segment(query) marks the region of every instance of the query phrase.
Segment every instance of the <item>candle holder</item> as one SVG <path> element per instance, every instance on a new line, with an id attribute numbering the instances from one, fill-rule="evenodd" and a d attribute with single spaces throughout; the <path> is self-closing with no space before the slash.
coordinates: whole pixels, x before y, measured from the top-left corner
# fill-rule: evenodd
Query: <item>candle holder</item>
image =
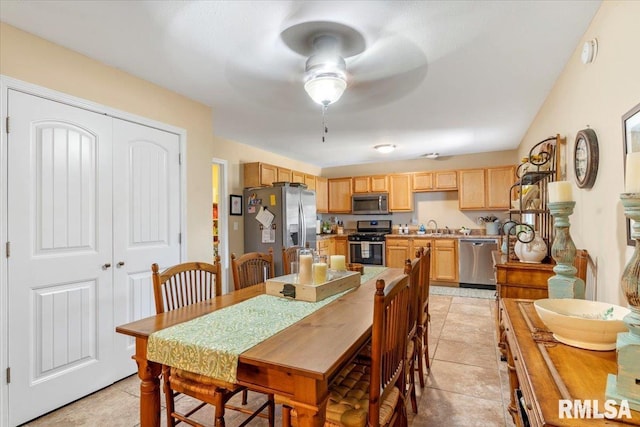
<path id="1" fill-rule="evenodd" d="M 609 374 L 607 382 L 606 397 L 619 401 L 626 400 L 630 408 L 640 411 L 640 355 L 640 193 L 623 193 L 620 197 L 623 204 L 625 216 L 635 221 L 632 228 L 631 237 L 636 240 L 634 253 L 624 269 L 621 280 L 621 287 L 629 305 L 630 313 L 625 316 L 623 320 L 629 331 L 618 335 L 616 347 L 618 367 L 617 375 Z"/>
<path id="2" fill-rule="evenodd" d="M 570 226 L 569 217 L 573 212 L 575 205 L 575 201 L 566 201 L 564 202 L 552 202 L 548 203 L 549 210 L 554 219 L 554 224 L 555 236 L 551 250 L 551 255 L 556 262 L 556 266 L 553 269 L 555 275 L 548 279 L 548 288 L 549 298 L 573 298 L 584 299 L 585 295 L 585 285 L 584 281 L 576 276 L 577 269 L 573 266 L 576 254 L 576 247 L 571 237 L 569 230 Z"/>

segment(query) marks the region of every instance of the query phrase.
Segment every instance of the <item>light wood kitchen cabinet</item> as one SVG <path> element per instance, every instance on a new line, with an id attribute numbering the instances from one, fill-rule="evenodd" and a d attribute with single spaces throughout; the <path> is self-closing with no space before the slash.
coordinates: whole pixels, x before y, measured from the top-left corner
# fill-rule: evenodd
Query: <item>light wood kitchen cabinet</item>
<path id="1" fill-rule="evenodd" d="M 444 282 L 458 282 L 459 278 L 458 271 L 458 244 L 457 239 L 443 239 L 439 238 L 433 240 L 432 248 L 433 252 L 432 258 L 433 270 L 432 280 Z"/>
<path id="2" fill-rule="evenodd" d="M 412 181 L 412 190 L 415 192 L 427 191 L 431 191 L 434 189 L 433 182 L 433 172 L 414 172 L 412 175 L 413 180 Z"/>
<path id="3" fill-rule="evenodd" d="M 459 209 L 464 210 L 493 210 L 497 209 L 506 210 L 510 208 L 510 190 L 515 178 L 515 168 L 511 166 L 500 167 L 481 169 L 459 170 Z"/>
<path id="4" fill-rule="evenodd" d="M 307 189 L 311 190 L 315 190 L 316 188 L 316 177 L 312 175 L 306 175 L 304 176 L 304 180 L 303 182 L 307 185 Z"/>
<path id="5" fill-rule="evenodd" d="M 389 192 L 388 177 L 385 175 L 370 176 L 370 190 L 375 193 L 382 192 Z"/>
<path id="6" fill-rule="evenodd" d="M 375 193 L 381 192 L 385 193 L 389 191 L 388 178 L 386 175 L 378 175 L 374 176 L 365 176 L 353 177 L 353 193 L 368 193 L 372 192 Z"/>
<path id="7" fill-rule="evenodd" d="M 292 171 L 292 176 L 291 180 L 292 182 L 301 183 L 306 183 L 306 178 L 304 173 L 302 172 L 296 171 Z"/>
<path id="8" fill-rule="evenodd" d="M 402 212 L 413 211 L 412 174 L 407 173 L 405 174 L 393 174 L 389 175 L 389 185 L 390 189 L 389 196 L 389 210 L 393 212 Z"/>
<path id="9" fill-rule="evenodd" d="M 476 210 L 485 208 L 485 169 L 474 169 L 472 170 L 459 170 L 459 180 L 460 184 L 459 191 L 459 208 Z"/>
<path id="10" fill-rule="evenodd" d="M 510 195 L 510 189 L 514 182 L 515 178 L 515 166 L 506 166 L 504 167 L 488 168 L 486 171 L 487 184 L 486 205 L 486 209 L 509 209 L 511 204 Z"/>
<path id="11" fill-rule="evenodd" d="M 369 177 L 367 176 L 362 176 L 358 177 L 354 177 L 352 178 L 353 182 L 353 192 L 354 194 L 359 193 L 368 193 L 370 190 L 370 184 Z"/>
<path id="12" fill-rule="evenodd" d="M 331 238 L 324 238 L 317 240 L 316 245 L 316 249 L 319 255 L 325 255 L 328 257 L 335 252 L 335 239 Z"/>
<path id="13" fill-rule="evenodd" d="M 289 169 L 278 167 L 277 170 L 277 181 L 280 182 L 292 182 L 292 171 Z"/>
<path id="14" fill-rule="evenodd" d="M 316 209 L 317 213 L 328 213 L 328 179 L 321 177 L 316 177 Z"/>
<path id="15" fill-rule="evenodd" d="M 244 182 L 244 188 L 251 187 L 270 186 L 274 182 L 278 180 L 278 167 L 269 164 L 257 162 L 252 163 L 245 163 L 243 172 Z"/>
<path id="16" fill-rule="evenodd" d="M 351 213 L 352 179 L 348 177 L 346 178 L 332 178 L 328 180 L 328 212 L 333 213 Z"/>
<path id="17" fill-rule="evenodd" d="M 439 191 L 453 191 L 458 189 L 457 175 L 457 171 L 434 171 L 434 190 Z"/>
<path id="18" fill-rule="evenodd" d="M 386 252 L 385 256 L 386 260 L 386 266 L 393 268 L 404 268 L 406 260 L 414 258 L 414 257 L 410 255 L 410 251 L 411 243 L 409 238 L 388 238 L 386 241 Z"/>
<path id="19" fill-rule="evenodd" d="M 347 236 L 345 235 L 339 235 L 334 238 L 335 245 L 334 246 L 334 252 L 331 254 L 337 255 L 341 255 L 345 256 L 346 259 L 348 259 L 348 243 Z"/>

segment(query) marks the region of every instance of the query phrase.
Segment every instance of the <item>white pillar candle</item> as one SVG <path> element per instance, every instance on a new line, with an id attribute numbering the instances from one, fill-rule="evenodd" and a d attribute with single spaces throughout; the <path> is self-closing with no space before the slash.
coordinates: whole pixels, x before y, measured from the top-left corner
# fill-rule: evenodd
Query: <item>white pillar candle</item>
<path id="1" fill-rule="evenodd" d="M 312 267 L 313 271 L 313 284 L 315 285 L 323 283 L 327 281 L 328 266 L 326 262 L 320 262 L 316 263 L 313 263 Z"/>
<path id="2" fill-rule="evenodd" d="M 572 190 L 572 186 L 570 182 L 566 181 L 549 182 L 547 188 L 548 190 L 549 202 L 564 202 L 573 201 Z"/>
<path id="3" fill-rule="evenodd" d="M 330 265 L 332 270 L 343 271 L 347 270 L 346 269 L 346 263 L 345 256 L 343 255 L 331 255 L 330 258 Z"/>
<path id="4" fill-rule="evenodd" d="M 640 152 L 636 152 L 627 154 L 626 159 L 625 189 L 625 193 L 640 193 Z"/>
<path id="5" fill-rule="evenodd" d="M 301 254 L 299 257 L 299 267 L 298 280 L 300 284 L 312 284 L 312 271 L 313 255 L 309 254 Z"/>

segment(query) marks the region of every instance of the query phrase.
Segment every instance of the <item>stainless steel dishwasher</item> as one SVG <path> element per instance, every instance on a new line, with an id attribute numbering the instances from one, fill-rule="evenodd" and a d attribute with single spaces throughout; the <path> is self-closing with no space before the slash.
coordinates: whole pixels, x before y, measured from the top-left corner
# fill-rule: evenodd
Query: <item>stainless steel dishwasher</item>
<path id="1" fill-rule="evenodd" d="M 496 285 L 495 276 L 493 268 L 492 251 L 497 250 L 498 246 L 498 239 L 469 239 L 465 238 L 459 240 L 459 275 L 460 287 L 488 289 L 495 289 Z"/>

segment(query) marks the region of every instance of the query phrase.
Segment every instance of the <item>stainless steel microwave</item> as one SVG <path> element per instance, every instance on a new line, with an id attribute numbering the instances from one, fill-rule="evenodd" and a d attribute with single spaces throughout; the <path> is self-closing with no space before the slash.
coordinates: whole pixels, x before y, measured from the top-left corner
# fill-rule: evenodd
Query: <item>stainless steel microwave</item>
<path id="1" fill-rule="evenodd" d="M 366 194 L 358 194 L 352 195 L 352 214 L 365 214 L 370 215 L 389 214 L 388 201 L 388 193 L 368 193 Z"/>

